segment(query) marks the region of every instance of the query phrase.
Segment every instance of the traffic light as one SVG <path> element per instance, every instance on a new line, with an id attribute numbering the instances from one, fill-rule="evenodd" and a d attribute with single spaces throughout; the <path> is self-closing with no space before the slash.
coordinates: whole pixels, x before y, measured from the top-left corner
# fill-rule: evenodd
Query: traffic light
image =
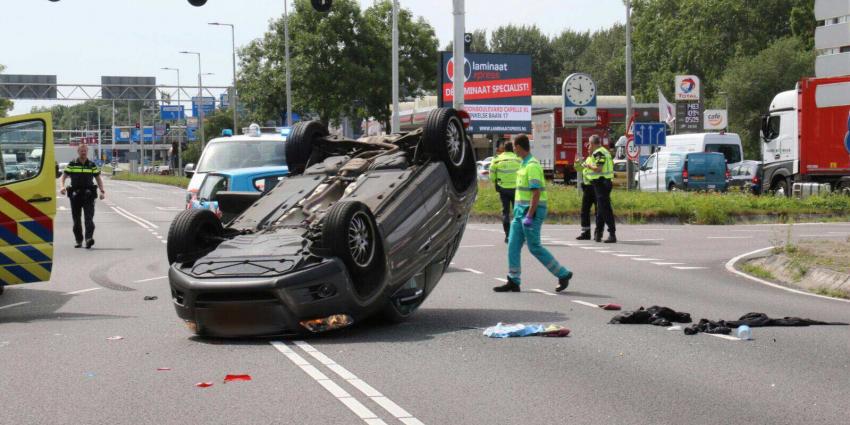
<path id="1" fill-rule="evenodd" d="M 140 128 L 140 123 L 138 122 L 135 123 L 135 128 L 138 129 Z"/>
<path id="2" fill-rule="evenodd" d="M 166 123 L 165 125 L 165 129 L 166 133 L 170 131 L 170 123 Z"/>
<path id="3" fill-rule="evenodd" d="M 331 8 L 332 4 L 332 0 L 311 0 L 311 3 L 314 9 L 319 12 L 328 12 Z"/>

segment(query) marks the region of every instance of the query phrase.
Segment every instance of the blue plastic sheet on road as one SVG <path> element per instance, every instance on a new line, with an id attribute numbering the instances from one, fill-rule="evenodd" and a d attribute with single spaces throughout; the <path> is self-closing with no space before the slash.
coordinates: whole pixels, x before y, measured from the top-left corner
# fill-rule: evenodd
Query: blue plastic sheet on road
<path id="1" fill-rule="evenodd" d="M 505 324 L 500 322 L 495 326 L 489 327 L 485 329 L 483 334 L 491 338 L 499 338 L 520 337 L 536 335 L 545 332 L 545 327 L 540 324 L 531 324 L 527 325 L 521 324 Z"/>

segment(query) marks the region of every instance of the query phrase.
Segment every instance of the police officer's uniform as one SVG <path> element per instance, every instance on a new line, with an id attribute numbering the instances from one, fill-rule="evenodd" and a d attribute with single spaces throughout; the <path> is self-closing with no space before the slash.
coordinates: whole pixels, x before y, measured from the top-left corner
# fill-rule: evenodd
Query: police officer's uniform
<path id="1" fill-rule="evenodd" d="M 583 163 L 577 164 L 582 175 L 582 182 L 581 186 L 582 192 L 582 200 L 580 217 L 581 225 L 581 234 L 575 239 L 580 240 L 591 240 L 591 225 L 590 212 L 592 207 L 596 205 L 595 190 L 592 183 L 591 173 L 594 171 L 589 166 L 593 164 L 594 159 L 593 156 L 589 156 L 584 159 Z"/>
<path id="2" fill-rule="evenodd" d="M 522 164 L 522 160 L 513 152 L 504 152 L 494 158 L 490 166 L 490 179 L 495 185 L 496 189 L 499 194 L 502 208 L 503 229 L 505 233 L 505 240 L 507 243 L 510 231 L 511 215 L 514 204 L 516 183 L 517 181 L 516 174 Z"/>
<path id="3" fill-rule="evenodd" d="M 543 170 L 538 160 L 528 155 L 522 162 L 517 174 L 515 204 L 508 246 L 508 253 L 509 269 L 508 273 L 509 283 L 504 287 L 498 287 L 493 289 L 500 292 L 508 290 L 519 291 L 518 287 L 521 282 L 521 252 L 523 244 L 527 244 L 529 250 L 548 271 L 557 277 L 561 283 L 560 290 L 564 289 L 572 276 L 572 272 L 561 265 L 541 243 L 541 228 L 547 214 L 547 195 Z M 531 226 L 524 226 L 523 221 L 529 210 L 533 194 L 532 189 L 539 189 L 540 195 L 535 214 Z M 511 283 L 518 286 L 510 288 Z"/>
<path id="4" fill-rule="evenodd" d="M 70 202 L 73 221 L 73 231 L 78 247 L 85 240 L 89 248 L 93 242 L 93 235 L 95 228 L 93 220 L 95 209 L 95 200 L 97 196 L 97 188 L 94 178 L 100 175 L 100 170 L 95 163 L 87 159 L 84 163 L 77 158 L 69 163 L 63 171 L 70 178 L 71 184 L 67 191 Z M 85 222 L 85 236 L 83 232 L 81 218 L 81 212 L 84 216 Z"/>
<path id="5" fill-rule="evenodd" d="M 594 190 L 597 206 L 595 237 L 596 242 L 601 242 L 605 226 L 607 225 L 609 233 L 609 237 L 604 241 L 607 243 L 616 243 L 616 234 L 615 219 L 611 203 L 610 196 L 613 186 L 613 160 L 607 148 L 600 146 L 591 154 L 593 162 L 601 170 L 597 171 L 591 171 L 590 176 Z"/>

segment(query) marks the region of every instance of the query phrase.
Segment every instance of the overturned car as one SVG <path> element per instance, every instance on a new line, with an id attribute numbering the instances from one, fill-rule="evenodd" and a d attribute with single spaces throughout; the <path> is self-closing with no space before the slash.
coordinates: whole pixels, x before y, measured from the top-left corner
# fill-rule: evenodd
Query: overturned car
<path id="1" fill-rule="evenodd" d="M 267 193 L 245 192 L 218 192 L 219 209 L 236 217 L 225 226 L 210 210 L 192 209 L 181 212 L 172 223 L 168 235 L 169 280 L 176 312 L 197 335 L 232 337 L 319 332 L 346 326 L 377 313 L 394 322 L 408 318 L 423 302 L 442 277 L 458 247 L 477 192 L 476 165 L 471 142 L 464 128 L 469 116 L 448 107 L 431 111 L 424 127 L 410 132 L 352 140 L 329 135 L 325 125 L 316 121 L 297 123 L 286 143 L 286 159 L 290 174 Z"/>

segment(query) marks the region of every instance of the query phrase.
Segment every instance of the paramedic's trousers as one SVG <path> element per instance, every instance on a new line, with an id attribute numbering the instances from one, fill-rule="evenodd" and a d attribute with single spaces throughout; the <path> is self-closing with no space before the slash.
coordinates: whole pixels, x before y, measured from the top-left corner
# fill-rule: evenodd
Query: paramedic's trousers
<path id="1" fill-rule="evenodd" d="M 92 239 L 95 228 L 93 219 L 95 211 L 95 199 L 97 195 L 96 188 L 86 189 L 76 189 L 70 188 L 68 194 L 71 205 L 71 211 L 73 222 L 73 232 L 77 243 L 84 241 L 83 235 L 82 220 L 81 215 L 84 215 L 85 223 L 85 240 Z"/>
<path id="2" fill-rule="evenodd" d="M 580 215 L 581 229 L 582 232 L 591 232 L 591 214 L 590 216 L 591 208 L 596 204 L 595 189 L 592 184 L 581 184 L 582 194 L 582 199 Z"/>
<path id="3" fill-rule="evenodd" d="M 514 216 L 511 225 L 508 247 L 509 270 L 508 275 L 516 284 L 521 284 L 521 253 L 523 244 L 527 244 L 530 252 L 551 273 L 560 279 L 565 277 L 569 274 L 569 270 L 561 265 L 541 243 L 541 229 L 547 214 L 546 206 L 538 206 L 532 226 L 528 227 L 523 226 L 522 222 L 527 213 L 528 206 L 517 205 L 514 210 Z"/>

